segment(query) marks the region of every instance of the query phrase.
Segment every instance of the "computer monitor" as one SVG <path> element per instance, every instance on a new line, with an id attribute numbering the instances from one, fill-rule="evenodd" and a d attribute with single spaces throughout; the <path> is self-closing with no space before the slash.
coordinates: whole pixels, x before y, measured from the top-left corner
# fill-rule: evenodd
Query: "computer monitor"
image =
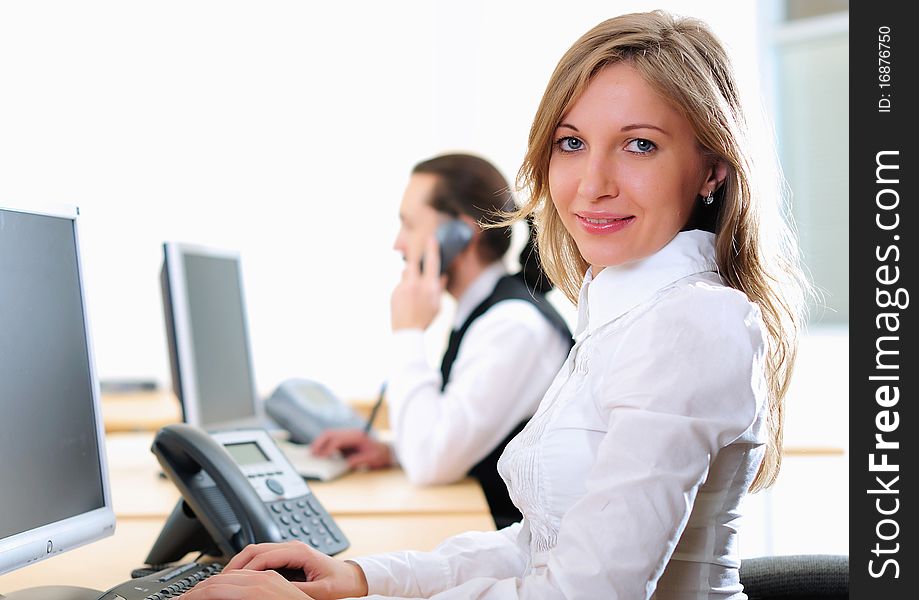
<path id="1" fill-rule="evenodd" d="M 0 574 L 72 549 L 114 533 L 115 522 L 110 495 L 97 381 L 83 286 L 77 230 L 77 208 L 43 212 L 0 206 L 0 416 Z"/>
<path id="2" fill-rule="evenodd" d="M 164 246 L 164 260 L 161 272 L 161 281 L 166 329 L 174 391 L 180 402 L 185 422 L 210 430 L 237 427 L 265 426 L 268 422 L 258 401 L 253 370 L 243 289 L 240 257 L 237 252 L 189 244 L 168 242 Z"/>

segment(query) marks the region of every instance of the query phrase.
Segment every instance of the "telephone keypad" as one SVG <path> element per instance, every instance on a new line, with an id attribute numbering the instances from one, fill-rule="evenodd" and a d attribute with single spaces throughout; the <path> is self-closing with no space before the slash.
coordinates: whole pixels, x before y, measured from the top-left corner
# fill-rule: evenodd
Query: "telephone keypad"
<path id="1" fill-rule="evenodd" d="M 274 518 L 279 527 L 283 540 L 298 540 L 309 544 L 313 547 L 327 554 L 334 554 L 343 550 L 347 547 L 347 543 L 340 531 L 329 516 L 314 498 L 304 497 L 271 503 L 270 507 Z"/>

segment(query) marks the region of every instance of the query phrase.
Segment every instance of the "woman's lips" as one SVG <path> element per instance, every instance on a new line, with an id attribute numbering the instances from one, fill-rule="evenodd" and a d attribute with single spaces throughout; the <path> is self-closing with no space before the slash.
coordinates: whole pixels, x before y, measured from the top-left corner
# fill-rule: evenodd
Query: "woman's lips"
<path id="1" fill-rule="evenodd" d="M 628 226 L 635 221 L 634 215 L 584 215 L 575 213 L 577 221 L 586 232 L 596 234 L 605 234 L 619 231 Z"/>

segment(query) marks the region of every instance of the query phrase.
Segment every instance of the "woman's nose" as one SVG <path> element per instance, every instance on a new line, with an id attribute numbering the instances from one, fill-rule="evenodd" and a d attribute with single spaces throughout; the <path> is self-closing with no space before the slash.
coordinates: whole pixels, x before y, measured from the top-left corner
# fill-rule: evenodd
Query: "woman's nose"
<path id="1" fill-rule="evenodd" d="M 578 188 L 578 193 L 582 198 L 591 201 L 617 196 L 619 192 L 615 176 L 615 166 L 611 157 L 592 155 L 584 163 Z"/>

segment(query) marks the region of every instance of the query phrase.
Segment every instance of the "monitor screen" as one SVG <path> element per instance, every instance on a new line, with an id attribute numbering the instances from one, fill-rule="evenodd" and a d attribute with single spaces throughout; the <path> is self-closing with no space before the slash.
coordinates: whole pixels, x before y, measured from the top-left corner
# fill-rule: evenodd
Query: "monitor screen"
<path id="1" fill-rule="evenodd" d="M 167 330 L 172 356 L 173 374 L 186 422 L 206 428 L 256 416 L 255 386 L 252 371 L 239 258 L 232 253 L 178 244 L 165 244 L 164 300 Z"/>
<path id="2" fill-rule="evenodd" d="M 37 533 L 44 527 L 107 508 L 105 457 L 97 416 L 97 390 L 85 314 L 77 245 L 75 218 L 23 212 L 0 208 L 0 416 L 0 499 L 0 572 L 18 566 L 15 550 L 29 544 L 31 531 L 43 539 L 41 546 L 50 552 L 67 547 L 54 547 L 52 532 Z M 71 547 L 102 536 L 100 531 L 79 534 L 80 524 L 73 521 L 66 526 L 63 545 Z M 84 539 L 76 543 L 71 537 L 73 533 Z"/>

